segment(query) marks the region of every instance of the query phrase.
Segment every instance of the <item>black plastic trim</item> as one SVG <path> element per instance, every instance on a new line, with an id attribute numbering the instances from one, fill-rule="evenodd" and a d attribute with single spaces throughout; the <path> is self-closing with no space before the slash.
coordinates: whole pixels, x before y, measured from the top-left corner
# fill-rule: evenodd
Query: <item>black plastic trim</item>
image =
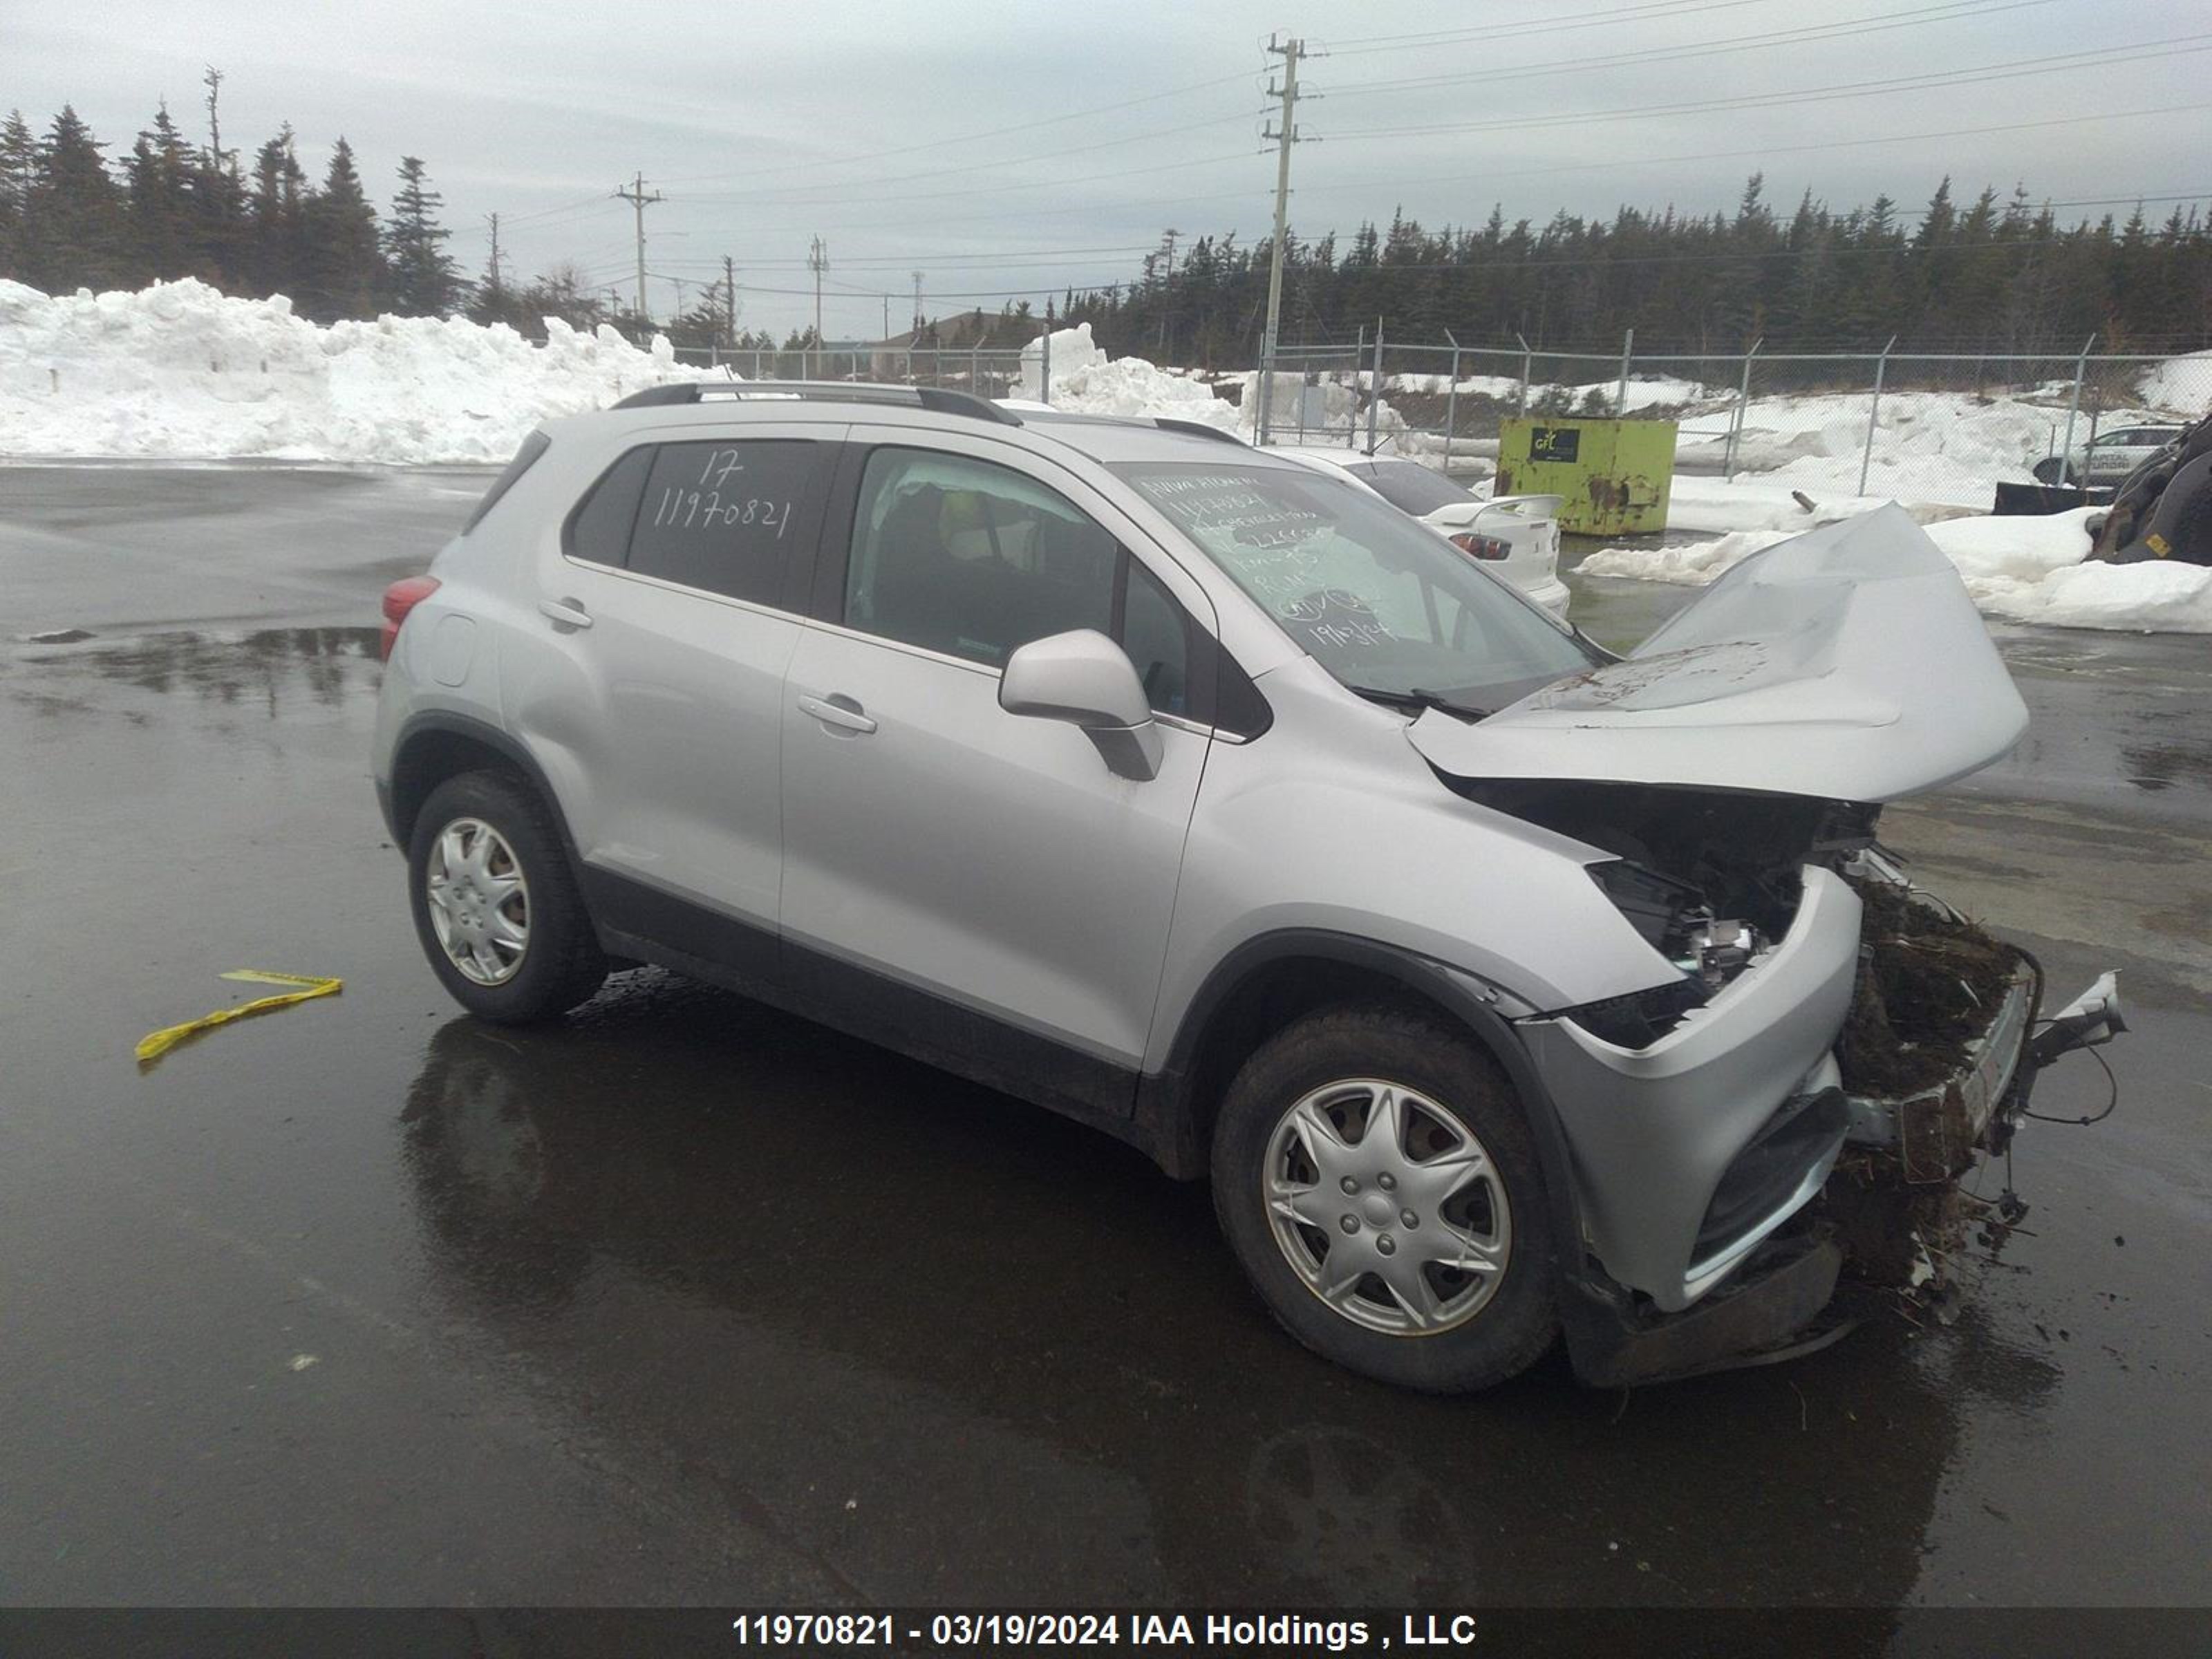
<path id="1" fill-rule="evenodd" d="M 1161 1073 L 1146 1075 L 1139 1087 L 1138 1111 L 1170 1172 L 1193 1179 L 1205 1172 L 1208 1152 L 1197 1133 L 1202 1111 L 1212 1104 L 1191 1098 L 1189 1079 L 1212 1021 L 1236 991 L 1261 970 L 1287 960 L 1323 960 L 1378 974 L 1436 1003 L 1459 1019 L 1504 1068 L 1526 1109 L 1553 1203 L 1555 1242 L 1561 1261 L 1571 1273 L 1583 1255 L 1577 1195 L 1567 1142 L 1555 1105 L 1512 1024 L 1487 1000 L 1480 981 L 1433 958 L 1364 938 L 1321 930 L 1285 929 L 1258 936 L 1237 948 L 1210 973 L 1183 1015 Z"/>
<path id="2" fill-rule="evenodd" d="M 869 968 L 785 938 L 771 928 L 737 918 L 604 867 L 586 865 L 581 879 L 604 949 L 621 957 L 657 963 L 1084 1122 L 1151 1151 L 1139 1137 L 1133 1117 L 1137 1072 Z"/>
<path id="3" fill-rule="evenodd" d="M 416 740 L 430 733 L 453 736 L 473 741 L 496 752 L 529 781 L 554 816 L 567 856 L 580 877 L 583 866 L 550 781 L 525 746 L 501 729 L 469 716 L 446 711 L 434 711 L 414 715 L 404 724 L 392 749 L 392 780 L 377 782 L 380 805 L 395 843 L 404 854 L 413 823 L 400 823 L 394 786 L 403 772 L 408 750 Z"/>

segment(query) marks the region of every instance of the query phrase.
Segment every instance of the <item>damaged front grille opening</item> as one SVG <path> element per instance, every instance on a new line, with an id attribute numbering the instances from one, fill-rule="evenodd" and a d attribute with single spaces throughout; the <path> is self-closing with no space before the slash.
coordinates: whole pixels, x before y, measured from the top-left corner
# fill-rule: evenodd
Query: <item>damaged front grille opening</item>
<path id="1" fill-rule="evenodd" d="M 2021 963 L 2021 953 L 1970 921 L 1947 913 L 1888 878 L 1845 872 L 1863 905 L 1859 974 L 1836 1054 L 1852 1093 L 1887 1097 L 1905 1097 L 1940 1085 L 1971 1060 L 1967 1044 L 1982 1034 L 2008 993 Z"/>

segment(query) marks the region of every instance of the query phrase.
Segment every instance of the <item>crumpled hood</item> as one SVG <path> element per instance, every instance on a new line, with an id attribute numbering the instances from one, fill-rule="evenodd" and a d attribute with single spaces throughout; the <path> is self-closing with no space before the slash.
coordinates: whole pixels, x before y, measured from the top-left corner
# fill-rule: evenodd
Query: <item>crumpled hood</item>
<path id="1" fill-rule="evenodd" d="M 1935 788 L 1983 768 L 2006 753 L 2027 729 L 2027 711 L 1951 564 L 1907 514 L 1893 505 L 1804 534 L 1743 560 L 1620 662 L 1558 681 L 1474 725 L 1439 711 L 1427 711 L 1408 728 L 1416 750 L 1443 772 L 1469 779 L 1567 779 L 1743 789 L 1877 803 Z"/>

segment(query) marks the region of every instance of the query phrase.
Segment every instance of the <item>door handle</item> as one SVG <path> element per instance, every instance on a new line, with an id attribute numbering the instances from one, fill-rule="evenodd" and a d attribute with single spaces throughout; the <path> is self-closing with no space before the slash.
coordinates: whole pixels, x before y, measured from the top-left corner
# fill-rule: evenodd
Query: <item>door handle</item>
<path id="1" fill-rule="evenodd" d="M 538 606 L 542 615 L 559 625 L 580 629 L 592 627 L 592 617 L 580 603 L 571 599 L 540 599 Z"/>
<path id="2" fill-rule="evenodd" d="M 878 730 L 878 722 L 865 714 L 855 701 L 839 694 L 825 699 L 803 694 L 797 698 L 797 706 L 801 711 L 830 726 L 860 734 L 872 733 Z"/>

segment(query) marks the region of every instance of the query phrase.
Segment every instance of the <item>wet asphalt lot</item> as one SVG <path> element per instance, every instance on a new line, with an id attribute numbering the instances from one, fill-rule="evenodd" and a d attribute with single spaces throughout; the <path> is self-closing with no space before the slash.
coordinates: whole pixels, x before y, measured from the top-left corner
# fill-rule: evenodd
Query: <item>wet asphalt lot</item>
<path id="1" fill-rule="evenodd" d="M 1555 1365 L 1488 1397 L 1447 1402 L 1394 1393 L 1331 1370 L 1273 1332 L 1218 1242 L 1206 1195 L 1072 1125 L 724 994 L 639 973 L 561 1030 L 495 1031 L 459 1017 L 420 958 L 366 775 L 378 594 L 459 525 L 480 474 L 0 468 L 0 1603 L 730 1603 L 2172 1604 L 2207 1601 L 2212 1358 L 2204 1297 L 2211 1247 L 2212 641 L 2008 631 L 2001 641 L 2039 720 L 2019 756 L 1887 825 L 1928 881 L 2033 945 L 2064 995 L 2104 965 L 2122 966 L 2136 1032 L 2113 1051 L 2121 1106 L 2095 1129 L 2028 1125 L 2014 1161 L 2029 1230 L 1972 1262 L 1955 1324 L 1874 1326 L 1811 1359 L 1625 1395 L 1577 1390 Z M 215 1032 L 140 1073 L 131 1048 L 143 1032 L 258 993 L 216 977 L 239 966 L 344 977 L 343 995 Z M 1583 583 L 1579 616 L 1601 639 L 1632 641 L 1683 592 Z M 2076 1116 L 2103 1104 L 2104 1075 L 2079 1058 L 2046 1077 L 2038 1105 Z M 93 638 L 33 646 L 22 635 L 68 627 Z"/>

